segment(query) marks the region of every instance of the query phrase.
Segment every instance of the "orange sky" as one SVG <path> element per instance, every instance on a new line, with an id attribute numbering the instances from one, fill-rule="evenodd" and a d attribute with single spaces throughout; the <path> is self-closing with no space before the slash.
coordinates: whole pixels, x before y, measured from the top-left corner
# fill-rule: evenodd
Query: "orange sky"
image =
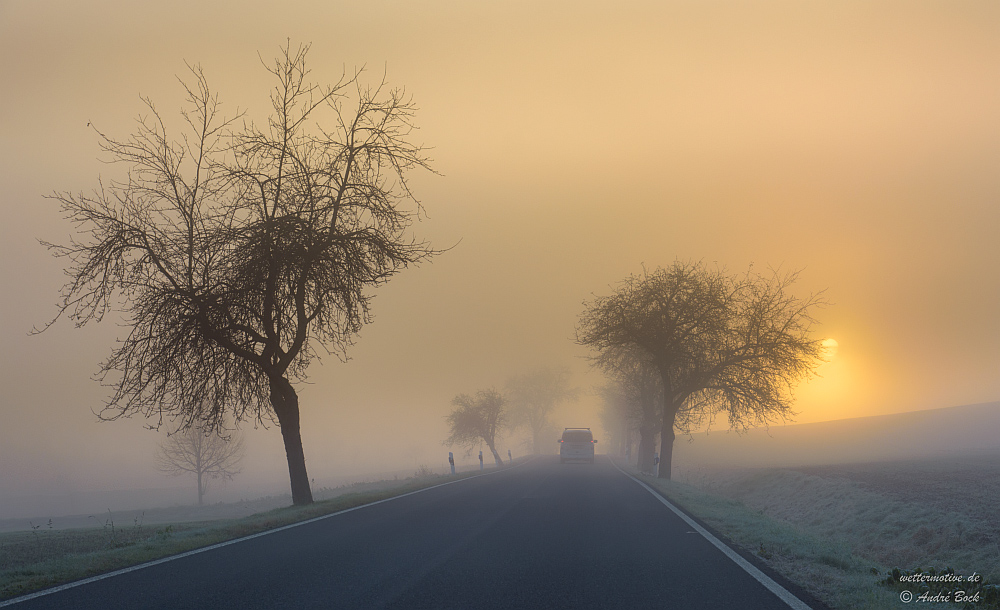
<path id="1" fill-rule="evenodd" d="M 440 247 L 459 245 L 429 265 L 403 273 L 377 293 L 374 324 L 365 329 L 346 366 L 332 359 L 310 369 L 313 384 L 303 390 L 306 453 L 313 472 L 325 476 L 372 466 L 437 460 L 450 397 L 494 384 L 535 365 L 568 365 L 585 388 L 597 383 L 570 338 L 582 302 L 630 273 L 678 258 L 715 261 L 737 272 L 749 265 L 802 269 L 800 292 L 825 290 L 832 306 L 821 312 L 817 336 L 837 339 L 838 353 L 798 395 L 799 423 L 1000 399 L 1000 239 L 1000 28 L 1000 4 L 985 2 L 578 2 L 328 2 L 160 3 L 0 0 L 0 204 L 7 220 L 0 227 L 3 376 L 0 488 L 29 479 L 71 479 L 102 471 L 140 478 L 147 462 L 157 436 L 136 422 L 93 423 L 105 391 L 89 379 L 119 331 L 111 324 L 80 330 L 63 323 L 38 338 L 25 333 L 50 318 L 61 278 L 58 264 L 34 240 L 64 241 L 70 230 L 44 195 L 55 190 L 87 190 L 116 169 L 101 164 L 89 121 L 116 137 L 129 133 L 143 93 L 169 117 L 179 106 L 184 60 L 200 62 L 230 113 L 241 107 L 261 118 L 269 84 L 256 56 L 272 57 L 285 39 L 311 42 L 313 76 L 329 81 L 358 65 L 409 90 L 421 108 L 416 122 L 442 176 L 416 175 L 412 184 L 429 215 L 415 230 Z M 558 425 L 597 425 L 592 397 L 559 412 Z M 278 433 L 259 434 L 258 461 L 284 468 Z"/>

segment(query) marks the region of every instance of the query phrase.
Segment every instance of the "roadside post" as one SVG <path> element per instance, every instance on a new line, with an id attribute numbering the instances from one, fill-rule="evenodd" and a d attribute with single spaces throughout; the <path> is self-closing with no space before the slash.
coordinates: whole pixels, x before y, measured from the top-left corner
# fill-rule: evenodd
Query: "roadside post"
<path id="1" fill-rule="evenodd" d="M 478 456 L 480 463 L 480 468 L 481 472 L 484 468 L 483 459 L 483 453 L 481 449 Z"/>
<path id="2" fill-rule="evenodd" d="M 456 474 L 455 463 L 453 455 L 453 452 L 449 452 L 448 459 L 450 466 L 451 473 L 452 475 Z"/>
<path id="3" fill-rule="evenodd" d="M 508 451 L 509 464 L 512 464 L 512 456 L 511 451 L 509 448 Z"/>
<path id="4" fill-rule="evenodd" d="M 660 462 L 659 452 L 655 452 L 654 455 L 653 461 L 654 465 L 654 473 L 652 474 L 658 474 L 658 466 Z"/>

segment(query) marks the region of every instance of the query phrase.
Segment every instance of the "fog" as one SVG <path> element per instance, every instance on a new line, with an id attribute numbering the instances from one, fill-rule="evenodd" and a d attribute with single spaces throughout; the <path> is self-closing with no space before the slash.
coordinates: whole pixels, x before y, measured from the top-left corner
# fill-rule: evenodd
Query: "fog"
<path id="1" fill-rule="evenodd" d="M 345 364 L 330 356 L 311 364 L 309 383 L 299 386 L 306 462 L 316 486 L 446 464 L 445 417 L 455 394 L 503 384 L 508 377 L 542 366 L 568 367 L 583 390 L 603 383 L 572 338 L 582 303 L 631 273 L 680 259 L 714 261 L 735 272 L 753 266 L 803 270 L 795 290 L 803 295 L 825 289 L 831 305 L 818 314 L 817 338 L 835 338 L 838 351 L 796 395 L 796 422 L 807 423 L 993 401 L 1000 397 L 1000 273 L 1000 172 L 1000 37 L 1000 6 L 993 2 L 633 2 L 373 3 L 311 2 L 222 4 L 0 0 L 0 207 L 2 379 L 0 456 L 0 509 L 16 517 L 13 499 L 188 485 L 153 470 L 153 452 L 163 435 L 138 418 L 100 424 L 94 414 L 109 393 L 91 378 L 124 329 L 112 318 L 80 330 L 64 319 L 40 336 L 27 333 L 53 318 L 62 267 L 36 240 L 65 242 L 72 231 L 46 193 L 89 190 L 120 169 L 102 164 L 92 124 L 115 138 L 129 135 L 145 94 L 169 120 L 178 122 L 184 61 L 199 62 L 228 111 L 264 117 L 270 83 L 257 57 L 272 58 L 286 39 L 312 43 L 312 77 L 333 82 L 343 71 L 366 65 L 366 78 L 407 87 L 419 107 L 417 139 L 430 147 L 436 174 L 414 175 L 411 186 L 428 211 L 413 233 L 448 251 L 427 264 L 406 270 L 375 293 L 374 322 L 362 331 Z M 207 501 L 287 492 L 287 469 L 279 432 L 249 427 L 243 472 L 223 491 L 210 489 Z M 554 426 L 599 426 L 597 397 L 586 392 L 553 415 Z M 517 455 L 527 449 L 512 437 L 502 445 Z"/>
<path id="2" fill-rule="evenodd" d="M 995 432 L 1000 423 L 1000 402 L 994 402 L 892 414 L 759 428 L 740 434 L 725 430 L 704 430 L 689 435 L 675 445 L 674 459 L 682 465 L 677 474 L 681 477 L 707 471 L 752 468 L 797 468 L 809 466 L 959 459 L 973 457 L 995 460 L 1000 454 L 1000 441 Z"/>

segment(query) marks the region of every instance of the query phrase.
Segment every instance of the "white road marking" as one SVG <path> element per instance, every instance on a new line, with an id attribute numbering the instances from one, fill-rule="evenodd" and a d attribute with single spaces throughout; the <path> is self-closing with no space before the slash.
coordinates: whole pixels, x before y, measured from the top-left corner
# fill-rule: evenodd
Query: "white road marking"
<path id="1" fill-rule="evenodd" d="M 512 467 L 498 469 L 416 490 L 388 498 L 361 505 L 261 532 L 185 552 L 76 581 L 7 600 L 0 601 L 0 608 L 12 605 L 116 576 L 223 547 L 322 520 L 444 486 L 460 482 L 511 470 Z M 532 457 L 512 468 L 517 468 L 536 459 Z"/>
<path id="2" fill-rule="evenodd" d="M 647 484 L 623 470 L 609 457 L 609 461 L 623 474 L 642 486 L 661 502 L 682 519 L 693 529 L 700 534 L 785 603 L 794 610 L 812 610 L 808 605 L 768 576 L 712 534 Z"/>

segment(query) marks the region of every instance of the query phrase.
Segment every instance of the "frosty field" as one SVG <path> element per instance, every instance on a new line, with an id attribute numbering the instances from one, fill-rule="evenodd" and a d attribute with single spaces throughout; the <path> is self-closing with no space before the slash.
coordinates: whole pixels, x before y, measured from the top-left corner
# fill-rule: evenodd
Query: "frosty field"
<path id="1" fill-rule="evenodd" d="M 799 468 L 711 469 L 679 470 L 673 482 L 654 481 L 673 499 L 722 533 L 819 597 L 833 608 L 899 608 L 898 592 L 876 584 L 895 566 L 904 570 L 953 568 L 958 575 L 977 573 L 996 584 L 1000 578 L 1000 454 L 984 453 L 929 459 L 815 466 Z M 979 604 L 975 608 L 991 608 L 995 606 Z"/>

